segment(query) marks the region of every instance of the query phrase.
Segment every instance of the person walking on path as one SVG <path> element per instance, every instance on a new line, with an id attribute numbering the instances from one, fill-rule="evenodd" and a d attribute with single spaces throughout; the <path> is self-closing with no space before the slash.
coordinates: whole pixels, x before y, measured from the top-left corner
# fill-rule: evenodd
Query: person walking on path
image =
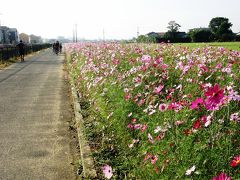
<path id="1" fill-rule="evenodd" d="M 25 46 L 23 42 L 22 41 L 22 40 L 19 41 L 21 42 L 17 44 L 17 46 L 18 48 L 21 61 L 22 63 L 24 60 L 24 46 Z"/>
<path id="2" fill-rule="evenodd" d="M 60 49 L 60 45 L 59 41 L 56 41 L 55 46 L 55 53 L 58 55 Z"/>

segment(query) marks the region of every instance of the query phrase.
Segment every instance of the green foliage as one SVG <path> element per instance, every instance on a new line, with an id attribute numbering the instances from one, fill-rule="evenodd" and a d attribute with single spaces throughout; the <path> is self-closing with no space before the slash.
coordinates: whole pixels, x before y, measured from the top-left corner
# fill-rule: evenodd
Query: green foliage
<path id="1" fill-rule="evenodd" d="M 216 18 L 212 18 L 209 24 L 209 27 L 214 35 L 216 40 L 221 41 L 227 41 L 232 40 L 234 39 L 234 35 L 231 29 L 232 23 L 230 23 L 228 18 L 220 17 L 214 17 Z"/>
<path id="2" fill-rule="evenodd" d="M 157 41 L 157 37 L 153 36 L 149 36 L 141 35 L 135 40 L 139 43 L 156 43 Z"/>
<path id="3" fill-rule="evenodd" d="M 179 29 L 181 26 L 177 23 L 174 21 L 170 21 L 168 24 L 167 28 L 169 29 L 168 32 L 174 33 L 179 31 Z"/>
<path id="4" fill-rule="evenodd" d="M 190 30 L 189 33 L 189 34 L 193 42 L 207 42 L 211 41 L 211 38 L 213 34 L 212 34 L 210 30 L 204 29 L 192 29 L 194 30 Z"/>

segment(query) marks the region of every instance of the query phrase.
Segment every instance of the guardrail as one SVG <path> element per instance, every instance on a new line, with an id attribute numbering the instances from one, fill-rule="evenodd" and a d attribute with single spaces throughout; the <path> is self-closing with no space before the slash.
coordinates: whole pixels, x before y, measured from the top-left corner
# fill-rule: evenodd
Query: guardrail
<path id="1" fill-rule="evenodd" d="M 13 46 L 3 46 L 1 47 L 0 48 L 0 60 L 2 61 L 6 61 L 12 58 L 17 58 L 19 56 L 19 52 L 17 47 Z M 33 45 L 25 45 L 24 52 L 25 55 L 30 53 L 34 52 L 51 47 L 53 45 L 49 44 L 35 44 Z"/>

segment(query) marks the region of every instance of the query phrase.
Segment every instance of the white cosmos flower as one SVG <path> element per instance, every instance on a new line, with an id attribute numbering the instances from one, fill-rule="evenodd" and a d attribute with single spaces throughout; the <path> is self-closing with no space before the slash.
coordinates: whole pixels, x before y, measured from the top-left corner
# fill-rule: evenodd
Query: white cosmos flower
<path id="1" fill-rule="evenodd" d="M 194 164 L 191 168 L 186 171 L 185 175 L 189 175 L 188 176 L 192 174 L 192 172 L 194 172 L 196 168 L 196 166 Z"/>

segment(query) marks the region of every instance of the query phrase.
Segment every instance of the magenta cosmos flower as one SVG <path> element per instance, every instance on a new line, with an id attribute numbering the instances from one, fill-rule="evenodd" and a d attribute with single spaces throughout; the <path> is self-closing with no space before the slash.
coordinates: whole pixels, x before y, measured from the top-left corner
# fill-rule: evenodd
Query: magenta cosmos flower
<path id="1" fill-rule="evenodd" d="M 214 177 L 213 180 L 232 180 L 232 178 L 228 176 L 226 176 L 228 175 L 222 172 L 219 176 Z"/>
<path id="2" fill-rule="evenodd" d="M 220 106 L 222 102 L 223 104 L 224 96 L 224 90 L 219 88 L 221 87 L 217 84 L 213 87 L 210 87 L 206 93 L 205 92 L 205 96 L 207 96 L 207 100 L 206 98 L 205 103 L 207 110 L 217 110 L 219 106 L 219 104 Z"/>
<path id="3" fill-rule="evenodd" d="M 198 98 L 194 101 L 193 101 L 190 107 L 192 109 L 198 109 L 200 105 L 204 104 L 204 100 L 202 98 Z"/>
<path id="4" fill-rule="evenodd" d="M 103 173 L 106 178 L 109 179 L 113 176 L 112 169 L 112 167 L 108 165 L 106 165 L 102 167 Z"/>
<path id="5" fill-rule="evenodd" d="M 240 155 L 237 156 L 236 155 L 232 161 L 231 160 L 231 165 L 232 167 L 236 167 L 240 165 Z"/>

